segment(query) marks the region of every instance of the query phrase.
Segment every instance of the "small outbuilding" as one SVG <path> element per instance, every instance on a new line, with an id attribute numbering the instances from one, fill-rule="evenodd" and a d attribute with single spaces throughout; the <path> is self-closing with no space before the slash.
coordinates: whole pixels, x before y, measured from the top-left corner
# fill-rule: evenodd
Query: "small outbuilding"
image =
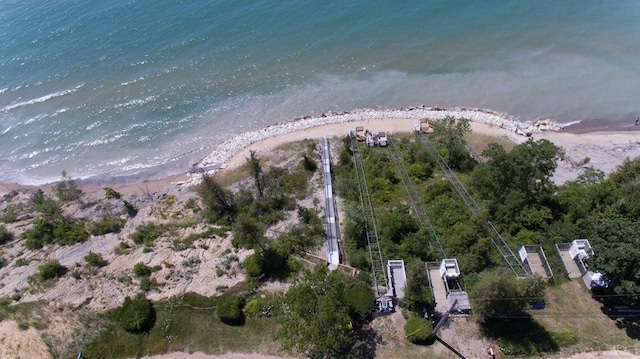
<path id="1" fill-rule="evenodd" d="M 452 258 L 450 259 L 445 259 L 441 261 L 440 266 L 440 274 L 441 278 L 446 279 L 458 279 L 460 275 L 460 271 L 457 260 L 458 259 Z"/>
<path id="2" fill-rule="evenodd" d="M 574 260 L 579 259 L 584 261 L 594 254 L 594 253 L 588 240 L 586 239 L 578 239 L 571 242 L 571 244 L 569 248 L 569 252 L 571 256 Z"/>

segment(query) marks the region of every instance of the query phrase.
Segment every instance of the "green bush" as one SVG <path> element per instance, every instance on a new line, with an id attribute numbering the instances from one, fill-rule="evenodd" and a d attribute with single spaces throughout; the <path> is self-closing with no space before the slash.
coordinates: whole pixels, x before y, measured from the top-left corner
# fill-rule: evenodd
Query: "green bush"
<path id="1" fill-rule="evenodd" d="M 137 227 L 135 232 L 131 236 L 131 238 L 134 243 L 139 245 L 143 243 L 148 246 L 153 246 L 155 240 L 162 235 L 162 227 L 154 223 L 148 223 Z"/>
<path id="2" fill-rule="evenodd" d="M 265 300 L 259 298 L 255 298 L 247 302 L 243 310 L 244 315 L 248 317 L 254 317 L 269 316 L 271 311 L 272 305 L 271 303 Z"/>
<path id="3" fill-rule="evenodd" d="M 126 297 L 121 307 L 116 308 L 111 311 L 111 316 L 118 325 L 128 332 L 137 333 L 145 332 L 151 329 L 155 321 L 155 311 L 152 304 L 149 302 L 143 294 L 138 294 L 135 298 Z"/>
<path id="4" fill-rule="evenodd" d="M 357 282 L 346 289 L 344 297 L 345 297 L 345 301 L 349 309 L 350 316 L 356 320 L 362 320 L 370 313 L 373 308 L 375 299 L 374 294 L 371 288 L 367 283 L 361 282 Z"/>
<path id="5" fill-rule="evenodd" d="M 139 262 L 135 264 L 133 268 L 133 272 L 136 276 L 143 277 L 149 276 L 152 272 L 152 268 L 147 266 L 142 262 Z"/>
<path id="6" fill-rule="evenodd" d="M 62 181 L 58 182 L 53 188 L 54 192 L 58 198 L 62 202 L 67 202 L 74 201 L 78 199 L 82 196 L 82 192 L 77 185 L 77 183 L 67 175 L 66 171 L 62 171 Z"/>
<path id="7" fill-rule="evenodd" d="M 7 223 L 12 223 L 16 221 L 17 220 L 20 207 L 16 204 L 11 203 L 7 204 L 3 211 L 3 212 L 0 216 L 0 222 Z"/>
<path id="8" fill-rule="evenodd" d="M 59 277 L 61 277 L 67 272 L 67 268 L 63 266 L 56 260 L 49 260 L 42 265 L 38 267 L 38 271 L 36 275 L 36 278 L 43 282 L 49 280 Z"/>
<path id="9" fill-rule="evenodd" d="M 261 275 L 264 271 L 264 260 L 263 256 L 259 253 L 255 253 L 248 257 L 245 261 L 245 267 L 248 277 L 257 277 Z"/>
<path id="10" fill-rule="evenodd" d="M 404 328 L 407 339 L 413 343 L 418 344 L 425 344 L 431 336 L 432 330 L 432 325 L 430 321 L 426 319 L 416 316 L 412 316 L 406 323 Z"/>
<path id="11" fill-rule="evenodd" d="M 110 233 L 118 233 L 122 228 L 126 222 L 126 220 L 115 216 L 105 216 L 107 215 L 101 217 L 101 219 L 97 221 L 91 222 L 88 225 L 88 231 L 93 235 L 97 236 L 104 235 Z"/>
<path id="12" fill-rule="evenodd" d="M 105 260 L 104 260 L 101 254 L 92 252 L 89 252 L 84 258 L 85 262 L 94 267 L 102 267 L 107 265 L 109 263 Z"/>
<path id="13" fill-rule="evenodd" d="M 243 320 L 244 318 L 242 310 L 243 308 L 243 299 L 236 295 L 223 295 L 218 299 L 216 307 L 216 314 L 220 320 L 226 324 L 231 325 L 240 325 L 244 324 Z"/>
<path id="14" fill-rule="evenodd" d="M 13 239 L 13 234 L 9 231 L 7 230 L 5 226 L 1 225 L 0 226 L 0 245 L 10 241 Z"/>
<path id="15" fill-rule="evenodd" d="M 63 217 L 59 217 L 55 219 L 37 218 L 32 222 L 32 227 L 22 234 L 23 238 L 26 238 L 25 247 L 29 249 L 38 249 L 47 244 L 69 245 L 82 242 L 88 239 L 89 235 L 84 226 L 83 222 L 71 218 Z"/>
<path id="16" fill-rule="evenodd" d="M 110 187 L 106 187 L 105 189 L 104 187 L 105 193 L 105 198 L 108 199 L 121 199 L 122 195 L 118 192 L 114 190 Z"/>

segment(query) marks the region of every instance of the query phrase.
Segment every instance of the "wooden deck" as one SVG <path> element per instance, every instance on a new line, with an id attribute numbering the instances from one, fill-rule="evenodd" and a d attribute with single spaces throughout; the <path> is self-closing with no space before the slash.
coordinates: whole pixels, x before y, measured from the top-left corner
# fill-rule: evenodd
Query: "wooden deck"
<path id="1" fill-rule="evenodd" d="M 435 304 L 435 310 L 441 314 L 444 314 L 448 312 L 447 290 L 443 280 L 440 276 L 439 268 L 435 266 L 435 268 L 427 266 L 430 283 L 433 291 Z"/>
<path id="2" fill-rule="evenodd" d="M 558 251 L 565 267 L 566 272 L 568 277 L 572 279 L 581 278 L 583 274 L 575 261 L 571 256 L 568 250 L 560 249 Z"/>

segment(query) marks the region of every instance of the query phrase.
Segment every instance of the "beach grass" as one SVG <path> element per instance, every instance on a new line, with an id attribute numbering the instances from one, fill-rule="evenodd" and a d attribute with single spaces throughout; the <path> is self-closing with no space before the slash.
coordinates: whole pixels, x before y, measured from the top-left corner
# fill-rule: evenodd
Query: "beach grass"
<path id="1" fill-rule="evenodd" d="M 88 357 L 126 358 L 175 352 L 204 352 L 210 354 L 222 354 L 230 352 L 241 353 L 251 353 L 255 352 L 274 355 L 279 353 L 279 344 L 273 340 L 272 336 L 277 330 L 276 320 L 270 317 L 246 318 L 244 324 L 235 326 L 225 324 L 216 316 L 215 309 L 217 298 L 209 298 L 190 293 L 177 300 L 173 299 L 155 303 L 156 317 L 154 326 L 149 332 L 141 334 L 129 333 L 112 323 L 108 324 L 97 338 L 85 346 L 83 353 Z"/>

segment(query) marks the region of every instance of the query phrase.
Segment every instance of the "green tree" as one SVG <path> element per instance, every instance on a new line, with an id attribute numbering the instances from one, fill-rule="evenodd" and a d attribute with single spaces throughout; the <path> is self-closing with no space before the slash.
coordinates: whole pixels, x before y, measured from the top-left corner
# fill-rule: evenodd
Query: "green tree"
<path id="1" fill-rule="evenodd" d="M 104 188 L 105 192 L 105 198 L 108 199 L 117 199 L 115 200 L 121 199 L 122 195 L 118 192 L 113 189 L 114 188 L 108 187 L 106 187 Z"/>
<path id="2" fill-rule="evenodd" d="M 251 175 L 253 177 L 255 186 L 258 193 L 259 197 L 263 197 L 264 193 L 264 189 L 262 169 L 260 162 L 260 160 L 257 155 L 256 151 L 252 150 L 250 152 L 250 157 L 246 159 L 247 164 Z"/>
<path id="3" fill-rule="evenodd" d="M 429 287 L 429 283 L 424 263 L 420 261 L 413 261 L 408 264 L 406 269 L 407 277 L 407 282 L 405 288 L 405 300 L 410 306 L 412 310 L 418 312 L 432 304 L 433 300 Z"/>
<path id="4" fill-rule="evenodd" d="M 407 321 L 404 327 L 406 338 L 411 342 L 415 344 L 425 344 L 431 336 L 433 327 L 430 321 L 421 317 L 416 316 L 412 315 Z"/>
<path id="5" fill-rule="evenodd" d="M 353 283 L 347 287 L 344 294 L 345 302 L 348 308 L 351 317 L 356 320 L 364 320 L 373 309 L 375 298 L 374 293 L 370 285 L 364 282 L 359 281 Z"/>
<path id="6" fill-rule="evenodd" d="M 12 240 L 13 239 L 13 235 L 4 225 L 0 225 L 0 245 L 4 244 Z"/>
<path id="7" fill-rule="evenodd" d="M 67 175 L 66 171 L 62 171 L 62 180 L 55 185 L 53 189 L 55 194 L 61 202 L 67 202 L 74 201 L 78 199 L 82 196 L 82 192 L 78 186 L 76 182 Z"/>
<path id="8" fill-rule="evenodd" d="M 152 328 L 155 321 L 155 311 L 152 304 L 146 298 L 143 294 L 137 294 L 134 298 L 126 297 L 121 307 L 113 309 L 110 313 L 112 317 L 120 327 L 129 332 L 136 333 L 140 333 L 149 331 Z"/>
<path id="9" fill-rule="evenodd" d="M 148 246 L 153 246 L 155 240 L 163 234 L 163 230 L 161 226 L 152 222 L 148 222 L 148 223 L 138 226 L 135 231 L 131 236 L 132 241 L 136 244 L 144 244 Z"/>
<path id="10" fill-rule="evenodd" d="M 55 260 L 49 260 L 38 267 L 38 271 L 36 275 L 39 280 L 44 282 L 56 278 L 61 277 L 67 272 L 67 268 L 61 265 L 59 261 Z"/>
<path id="11" fill-rule="evenodd" d="M 293 285 L 281 299 L 279 320 L 281 324 L 277 336 L 285 349 L 297 351 L 311 357 L 346 357 L 355 350 L 354 344 L 358 341 L 357 333 L 351 330 L 351 324 L 350 308 L 345 301 L 345 294 L 349 284 L 348 278 L 337 271 L 327 273 L 327 269 L 319 266 L 312 272 L 308 272 Z M 368 297 L 364 294 L 362 298 Z"/>
<path id="12" fill-rule="evenodd" d="M 260 248 L 263 252 L 266 248 L 264 245 L 265 240 L 264 235 L 265 230 L 264 225 L 254 218 L 245 214 L 243 214 L 237 217 L 233 225 L 233 232 L 234 236 L 233 241 L 235 246 L 251 249 Z"/>
<path id="13" fill-rule="evenodd" d="M 62 212 L 60 207 L 56 201 L 46 196 L 40 188 L 29 197 L 29 202 L 34 211 L 41 213 L 45 217 L 50 219 L 58 217 L 62 215 Z"/>
<path id="14" fill-rule="evenodd" d="M 603 273 L 611 282 L 608 289 L 611 294 L 624 295 L 621 297 L 611 297 L 609 302 L 618 302 L 623 301 L 636 307 L 640 307 L 640 249 L 637 245 L 640 241 L 640 222 L 621 218 L 602 222 L 598 225 L 596 236 L 590 240 L 596 254 L 588 260 L 592 268 Z"/>
<path id="15" fill-rule="evenodd" d="M 490 213 L 501 223 L 510 223 L 510 229 L 512 233 L 517 233 L 522 227 L 533 230 L 540 230 L 539 226 L 545 226 L 550 223 L 549 208 L 555 207 L 557 200 L 554 195 L 556 187 L 550 179 L 557 166 L 556 157 L 559 148 L 547 140 L 534 141 L 530 140 L 508 152 L 500 145 L 493 143 L 482 154 L 489 159 L 487 163 L 477 166 L 472 174 L 472 184 L 484 199 L 488 200 Z"/>
<path id="16" fill-rule="evenodd" d="M 413 215 L 412 216 L 406 206 L 399 206 L 392 211 L 382 214 L 379 218 L 380 225 L 379 228 L 380 237 L 384 239 L 389 240 L 395 243 L 401 243 L 405 237 L 414 233 L 420 229 L 420 225 Z"/>
<path id="17" fill-rule="evenodd" d="M 480 277 L 477 283 L 474 285 L 469 294 L 473 302 L 473 309 L 475 313 L 481 316 L 481 320 L 485 321 L 490 318 L 506 315 L 521 315 L 530 303 L 544 298 L 544 281 L 538 276 L 521 279 L 516 279 L 512 272 L 504 268 L 499 268 L 483 273 Z"/>
<path id="18" fill-rule="evenodd" d="M 85 262 L 94 267 L 103 267 L 107 265 L 108 263 L 102 256 L 100 253 L 90 252 L 84 258 Z"/>
<path id="19" fill-rule="evenodd" d="M 243 324 L 243 320 L 244 318 L 242 308 L 243 310 L 243 302 L 242 298 L 237 295 L 224 295 L 217 299 L 216 306 L 216 314 L 220 320 L 226 324 L 233 325 L 238 325 Z"/>
<path id="20" fill-rule="evenodd" d="M 133 268 L 133 272 L 136 276 L 143 277 L 149 276 L 152 272 L 152 268 L 147 266 L 142 262 L 139 262 L 135 264 Z"/>
<path id="21" fill-rule="evenodd" d="M 232 223 L 237 212 L 237 209 L 234 198 L 233 193 L 223 187 L 216 181 L 212 177 L 204 174 L 202 181 L 195 189 L 201 198 L 205 207 L 205 211 L 212 222 L 219 221 L 219 220 L 226 223 Z"/>
<path id="22" fill-rule="evenodd" d="M 467 171 L 473 168 L 473 160 L 465 146 L 464 135 L 470 132 L 470 120 L 465 118 L 457 118 L 450 116 L 446 117 L 433 123 L 434 135 L 439 142 L 443 145 L 447 153 L 447 162 L 452 168 Z"/>

